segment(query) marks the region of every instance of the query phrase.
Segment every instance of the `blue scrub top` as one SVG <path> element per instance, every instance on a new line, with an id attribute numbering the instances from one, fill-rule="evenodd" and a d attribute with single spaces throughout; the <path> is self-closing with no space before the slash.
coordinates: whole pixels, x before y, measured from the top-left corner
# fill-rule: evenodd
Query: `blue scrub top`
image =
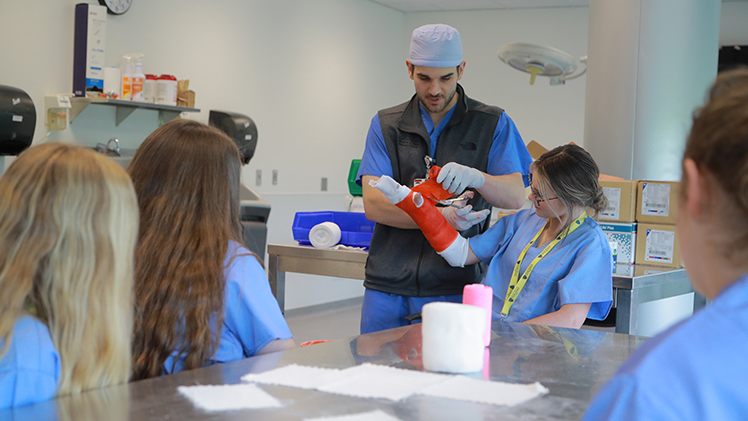
<path id="1" fill-rule="evenodd" d="M 218 349 L 207 365 L 238 360 L 253 356 L 275 339 L 290 339 L 292 335 L 275 298 L 272 294 L 268 280 L 262 267 L 249 250 L 231 240 L 225 261 L 226 291 L 224 298 L 224 319 Z M 186 355 L 182 355 L 172 370 L 177 351 L 165 361 L 164 375 L 183 370 Z"/>
<path id="2" fill-rule="evenodd" d="M 606 236 L 594 220 L 588 216 L 585 222 L 559 243 L 536 265 L 523 289 L 508 314 L 507 321 L 521 322 L 559 310 L 564 304 L 592 303 L 587 318 L 604 320 L 612 305 L 612 256 Z M 483 234 L 470 238 L 469 244 L 476 256 L 484 262 L 490 262 L 486 276 L 482 283 L 493 288 L 493 319 L 502 319 L 501 312 L 514 267 L 522 251 L 548 220 L 537 216 L 535 209 L 528 209 L 501 218 Z M 521 274 L 545 247 L 529 247 L 520 267 Z"/>
<path id="3" fill-rule="evenodd" d="M 488 175 L 505 175 L 520 172 L 527 187 L 527 176 L 532 159 L 515 125 L 509 116 L 504 111 L 500 117 L 494 132 L 492 146 L 490 150 L 487 171 Z M 357 176 L 356 181 L 360 186 L 362 175 L 370 175 L 378 177 L 385 175 L 393 177 L 392 165 L 383 136 L 379 119 L 377 114 L 372 119 L 367 136 L 365 149 Z M 448 123 L 456 108 L 452 107 L 436 128 L 428 112 L 427 112 L 419 102 L 422 119 L 430 136 L 430 148 L 432 158 L 435 153 L 438 138 Z"/>
<path id="4" fill-rule="evenodd" d="M 47 326 L 32 316 L 23 316 L 16 322 L 8 351 L 0 362 L 0 409 L 15 407 L 48 400 L 55 396 L 60 375 L 60 357 L 55 348 Z"/>
<path id="5" fill-rule="evenodd" d="M 583 420 L 742 420 L 748 418 L 748 388 L 745 383 L 748 378 L 748 365 L 745 360 L 748 355 L 748 275 L 743 277 L 724 289 L 711 304 L 689 318 L 644 343 L 597 394 L 584 416 Z"/>

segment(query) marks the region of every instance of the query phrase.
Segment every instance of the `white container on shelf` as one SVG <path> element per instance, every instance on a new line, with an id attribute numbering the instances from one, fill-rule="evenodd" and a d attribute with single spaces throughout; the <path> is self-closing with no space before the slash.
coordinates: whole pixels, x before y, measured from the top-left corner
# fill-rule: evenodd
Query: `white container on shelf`
<path id="1" fill-rule="evenodd" d="M 145 103 L 155 103 L 157 96 L 157 84 L 158 76 L 150 74 L 145 74 L 144 90 L 143 88 Z"/>
<path id="2" fill-rule="evenodd" d="M 156 103 L 159 104 L 177 106 L 177 78 L 172 75 L 162 75 L 158 77 L 157 88 Z"/>

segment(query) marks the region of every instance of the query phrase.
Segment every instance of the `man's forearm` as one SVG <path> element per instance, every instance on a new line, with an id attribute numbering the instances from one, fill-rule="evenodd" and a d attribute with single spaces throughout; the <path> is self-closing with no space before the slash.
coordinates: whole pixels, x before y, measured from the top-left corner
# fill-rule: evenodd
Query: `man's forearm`
<path id="1" fill-rule="evenodd" d="M 506 175 L 494 176 L 485 174 L 485 183 L 478 191 L 490 204 L 496 207 L 507 209 L 517 209 L 522 207 L 525 202 L 525 188 L 522 176 L 519 172 Z"/>

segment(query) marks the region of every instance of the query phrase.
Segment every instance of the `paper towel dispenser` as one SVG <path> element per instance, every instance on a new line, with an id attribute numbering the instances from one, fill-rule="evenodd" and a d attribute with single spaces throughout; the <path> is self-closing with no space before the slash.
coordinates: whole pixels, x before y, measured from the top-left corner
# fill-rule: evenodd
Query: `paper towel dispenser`
<path id="1" fill-rule="evenodd" d="M 0 85 L 0 155 L 17 155 L 31 145 L 35 128 L 36 120 L 36 114 L 33 102 L 27 93 L 20 89 L 4 85 Z"/>
<path id="2" fill-rule="evenodd" d="M 245 115 L 233 112 L 225 111 L 211 110 L 209 114 L 209 123 L 223 131 L 236 142 L 242 154 L 242 164 L 247 164 L 253 156 L 256 147 L 258 134 L 256 126 L 252 119 Z"/>

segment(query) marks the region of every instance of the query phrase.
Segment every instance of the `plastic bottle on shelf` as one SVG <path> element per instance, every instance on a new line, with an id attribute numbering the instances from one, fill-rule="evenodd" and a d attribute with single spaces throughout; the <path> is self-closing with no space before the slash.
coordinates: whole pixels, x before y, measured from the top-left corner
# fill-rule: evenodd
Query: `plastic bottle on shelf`
<path id="1" fill-rule="evenodd" d="M 123 58 L 123 70 L 122 74 L 121 95 L 121 99 L 126 100 L 132 100 L 132 81 L 134 70 L 132 59 L 131 55 L 124 55 Z"/>
<path id="2" fill-rule="evenodd" d="M 145 75 L 143 72 L 143 66 L 142 62 L 143 54 L 137 53 L 132 55 L 134 61 L 135 61 L 133 74 L 132 77 L 132 101 L 143 102 L 145 101 L 144 91 L 143 93 L 144 87 Z"/>
<path id="3" fill-rule="evenodd" d="M 163 74 L 164 75 L 159 76 L 157 86 L 157 96 L 156 103 L 160 104 L 176 106 L 177 104 L 177 80 L 176 76 Z"/>
<path id="4" fill-rule="evenodd" d="M 157 84 L 158 76 L 151 74 L 145 74 L 144 90 L 144 94 L 145 102 L 150 103 L 156 103 L 157 93 Z"/>

